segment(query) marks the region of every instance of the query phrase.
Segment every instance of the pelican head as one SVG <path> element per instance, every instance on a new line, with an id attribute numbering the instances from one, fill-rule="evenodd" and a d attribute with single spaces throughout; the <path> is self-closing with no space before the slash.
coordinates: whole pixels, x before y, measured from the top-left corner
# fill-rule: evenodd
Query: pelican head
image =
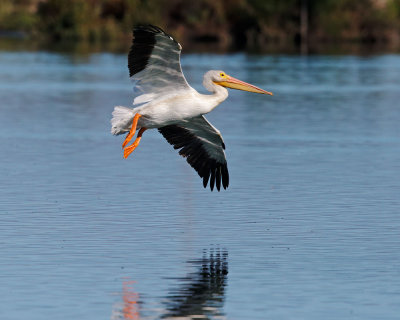
<path id="1" fill-rule="evenodd" d="M 204 76 L 204 85 L 206 88 L 213 84 L 233 89 L 263 94 L 273 95 L 272 93 L 264 90 L 255 86 L 237 79 L 227 74 L 221 70 L 209 70 Z"/>

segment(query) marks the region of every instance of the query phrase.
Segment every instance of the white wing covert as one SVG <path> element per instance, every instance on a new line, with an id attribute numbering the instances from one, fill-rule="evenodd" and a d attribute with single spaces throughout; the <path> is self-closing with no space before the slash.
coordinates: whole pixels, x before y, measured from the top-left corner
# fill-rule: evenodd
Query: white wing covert
<path id="1" fill-rule="evenodd" d="M 135 27 L 133 34 L 133 42 L 128 57 L 128 66 L 131 79 L 135 81 L 135 87 L 137 95 L 134 101 L 134 104 L 144 103 L 163 95 L 178 91 L 191 89 L 182 72 L 180 62 L 181 45 L 169 35 L 159 28 L 151 25 Z"/>
<path id="2" fill-rule="evenodd" d="M 177 124 L 165 126 L 158 129 L 160 133 L 164 136 L 169 143 L 173 145 L 174 149 L 180 149 L 179 154 L 186 158 L 187 162 L 194 168 L 203 180 L 203 186 L 206 187 L 209 180 L 211 191 L 216 186 L 217 190 L 220 191 L 221 183 L 225 190 L 229 184 L 229 174 L 224 150 L 225 146 L 224 142 L 220 133 L 217 129 L 208 122 L 204 116 L 199 116 Z"/>

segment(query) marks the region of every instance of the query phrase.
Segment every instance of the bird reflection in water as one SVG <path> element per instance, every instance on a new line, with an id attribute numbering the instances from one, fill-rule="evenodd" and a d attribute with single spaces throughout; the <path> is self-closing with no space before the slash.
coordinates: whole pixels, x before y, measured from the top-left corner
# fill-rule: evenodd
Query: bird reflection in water
<path id="1" fill-rule="evenodd" d="M 216 248 L 204 251 L 201 259 L 188 261 L 189 264 L 195 267 L 196 271 L 188 274 L 185 277 L 176 279 L 182 284 L 177 288 L 170 291 L 163 303 L 164 306 L 157 318 L 162 319 L 226 319 L 224 315 L 223 308 L 225 297 L 225 288 L 227 284 L 228 264 L 228 251 Z M 123 306 L 119 306 L 120 312 L 113 312 L 112 320 L 123 319 L 144 320 L 139 313 L 138 294 L 132 291 L 131 282 L 124 282 L 123 293 Z"/>
<path id="2" fill-rule="evenodd" d="M 166 313 L 160 318 L 165 319 L 172 319 L 180 317 L 191 319 L 199 318 L 206 319 L 212 319 L 217 316 L 219 320 L 223 315 L 223 310 L 225 288 L 227 283 L 228 265 L 228 254 L 226 250 L 214 249 L 208 251 L 204 251 L 202 259 L 189 261 L 190 264 L 197 267 L 197 271 L 190 273 L 185 277 L 178 280 L 183 284 L 178 288 L 170 292 L 165 303 L 166 307 Z"/>
<path id="3" fill-rule="evenodd" d="M 127 280 L 123 282 L 123 295 L 122 293 L 123 303 L 119 303 L 114 306 L 112 313 L 111 320 L 140 320 L 139 311 L 139 294 L 134 291 L 132 285 L 136 282 Z"/>

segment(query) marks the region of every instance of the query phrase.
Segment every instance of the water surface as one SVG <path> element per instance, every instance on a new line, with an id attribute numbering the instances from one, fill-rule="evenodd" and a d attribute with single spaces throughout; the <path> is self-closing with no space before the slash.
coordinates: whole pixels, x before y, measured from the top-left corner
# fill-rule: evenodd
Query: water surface
<path id="1" fill-rule="evenodd" d="M 400 217 L 400 124 L 400 55 L 386 55 L 363 57 L 352 56 L 212 55 L 183 55 L 182 62 L 188 82 L 202 92 L 202 74 L 210 69 L 221 69 L 236 77 L 273 92 L 273 97 L 231 90 L 228 100 L 207 117 L 224 135 L 231 180 L 228 190 L 218 193 L 203 189 L 200 178 L 157 131 L 146 131 L 138 149 L 126 161 L 122 157 L 122 137 L 110 136 L 109 119 L 114 105 L 130 105 L 133 97 L 124 55 L 105 53 L 82 55 L 45 52 L 20 52 L 2 51 L 0 55 L 0 258 L 0 318 L 6 320 L 32 319 L 116 319 L 120 318 L 155 319 L 197 314 L 212 319 L 396 319 L 400 313 Z"/>

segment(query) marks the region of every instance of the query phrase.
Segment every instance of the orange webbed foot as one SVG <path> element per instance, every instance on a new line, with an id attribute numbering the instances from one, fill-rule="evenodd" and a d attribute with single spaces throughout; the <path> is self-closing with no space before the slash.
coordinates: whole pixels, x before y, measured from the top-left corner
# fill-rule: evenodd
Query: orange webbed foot
<path id="1" fill-rule="evenodd" d="M 130 141 L 134 135 L 134 132 L 133 135 L 130 131 L 129 133 L 126 137 L 122 145 L 122 148 L 124 148 Z"/>
<path id="2" fill-rule="evenodd" d="M 122 145 L 122 149 L 123 148 L 130 142 L 134 135 L 136 131 L 138 121 L 141 116 L 138 112 L 134 117 L 132 123 L 132 125 L 130 131 L 126 137 Z"/>
<path id="3" fill-rule="evenodd" d="M 133 143 L 129 146 L 124 149 L 124 158 L 126 159 L 136 148 L 139 145 L 142 135 L 146 129 L 147 128 L 141 128 L 138 133 L 137 137 Z"/>

